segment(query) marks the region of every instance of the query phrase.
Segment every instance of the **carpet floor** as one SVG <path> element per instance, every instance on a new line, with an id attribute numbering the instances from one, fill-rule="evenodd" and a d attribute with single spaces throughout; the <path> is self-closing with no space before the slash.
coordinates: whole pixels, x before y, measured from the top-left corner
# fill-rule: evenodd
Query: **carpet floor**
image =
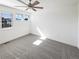
<path id="1" fill-rule="evenodd" d="M 40 39 L 40 36 L 39 36 L 32 34 L 28 34 L 30 35 L 26 35 L 22 37 L 18 38 L 14 40 L 0 45 L 0 59 L 79 59 L 79 50 L 75 47 L 70 46 L 62 43 L 59 43 L 59 42 L 48 39 Z"/>

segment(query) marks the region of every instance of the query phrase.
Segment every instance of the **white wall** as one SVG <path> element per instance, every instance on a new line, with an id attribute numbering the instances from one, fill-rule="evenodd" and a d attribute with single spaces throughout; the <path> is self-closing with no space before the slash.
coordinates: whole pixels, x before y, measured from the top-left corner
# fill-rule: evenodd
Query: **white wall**
<path id="1" fill-rule="evenodd" d="M 78 42 L 77 37 L 77 25 L 78 27 L 77 23 L 78 25 L 77 21 L 78 23 L 77 16 L 77 0 L 49 0 L 51 1 L 47 0 L 43 1 L 44 0 L 40 0 L 41 2 L 40 6 L 41 5 L 45 7 L 44 8 L 43 10 L 38 10 L 37 12 L 33 12 L 32 15 L 31 19 L 32 25 L 32 33 L 39 35 L 38 30 L 37 32 L 36 27 L 39 27 L 41 31 L 46 37 L 51 39 L 54 40 L 64 43 L 69 44 L 75 46 L 77 46 L 77 40 Z"/>
<path id="2" fill-rule="evenodd" d="M 79 47 L 79 0 L 78 2 L 78 49 Z"/>
<path id="3" fill-rule="evenodd" d="M 0 12 L 3 10 L 12 12 L 14 15 L 13 19 L 12 22 L 13 20 L 12 25 L 14 25 L 10 28 L 2 29 L 0 27 L 0 44 L 1 44 L 8 41 L 12 40 L 21 36 L 28 34 L 30 30 L 29 27 L 30 21 L 16 21 L 15 16 L 16 12 L 22 13 L 26 14 L 24 13 L 28 14 L 24 11 L 25 12 L 11 8 L 3 6 L 0 6 Z"/>

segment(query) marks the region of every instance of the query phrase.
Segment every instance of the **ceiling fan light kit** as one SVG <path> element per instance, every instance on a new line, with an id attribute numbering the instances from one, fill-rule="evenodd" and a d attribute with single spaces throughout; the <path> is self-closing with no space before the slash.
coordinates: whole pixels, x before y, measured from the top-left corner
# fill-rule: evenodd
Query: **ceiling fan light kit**
<path id="1" fill-rule="evenodd" d="M 35 9 L 43 9 L 43 7 L 35 6 L 41 3 L 38 1 L 37 0 L 32 3 L 32 0 L 29 0 L 29 3 L 28 4 L 24 2 L 21 0 L 16 0 L 19 1 L 21 3 L 25 5 L 26 6 L 16 6 L 19 7 L 26 7 L 25 11 L 26 10 L 31 9 L 34 11 L 38 11 Z"/>

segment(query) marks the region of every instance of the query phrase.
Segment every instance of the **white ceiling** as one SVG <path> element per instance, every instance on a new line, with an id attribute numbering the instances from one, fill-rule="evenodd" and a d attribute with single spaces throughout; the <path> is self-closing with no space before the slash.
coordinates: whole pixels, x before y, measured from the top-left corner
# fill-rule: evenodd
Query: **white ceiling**
<path id="1" fill-rule="evenodd" d="M 58 5 L 60 6 L 71 5 L 77 4 L 77 1 L 79 0 L 37 0 L 41 2 L 41 4 L 39 5 L 43 6 L 41 5 L 46 6 L 50 6 L 48 7 Z M 12 7 L 20 9 L 24 10 L 23 9 L 25 8 L 19 7 L 14 7 L 17 6 L 25 5 L 21 3 L 16 0 L 0 0 L 0 4 L 6 5 Z M 23 1 L 28 3 L 28 0 L 23 0 Z M 34 1 L 36 0 L 32 0 Z"/>
<path id="2" fill-rule="evenodd" d="M 21 3 L 16 0 L 0 0 L 0 4 L 8 6 L 19 9 L 23 9 L 22 10 L 26 8 L 20 7 L 14 7 L 17 6 L 23 6 L 25 5 Z M 22 1 L 26 2 L 24 0 Z"/>

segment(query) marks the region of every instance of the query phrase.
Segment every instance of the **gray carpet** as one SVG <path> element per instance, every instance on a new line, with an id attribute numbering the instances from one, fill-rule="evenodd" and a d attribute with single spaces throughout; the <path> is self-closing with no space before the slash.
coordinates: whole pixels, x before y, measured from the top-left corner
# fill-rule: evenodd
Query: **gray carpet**
<path id="1" fill-rule="evenodd" d="M 0 59 L 79 59 L 79 50 L 77 48 L 61 43 L 51 40 L 47 39 L 46 40 L 42 40 L 43 42 L 39 45 L 38 46 L 33 44 L 33 42 L 37 40 L 41 40 L 40 37 L 32 34 L 31 34 L 18 38 L 17 39 L 7 43 L 0 45 Z"/>

